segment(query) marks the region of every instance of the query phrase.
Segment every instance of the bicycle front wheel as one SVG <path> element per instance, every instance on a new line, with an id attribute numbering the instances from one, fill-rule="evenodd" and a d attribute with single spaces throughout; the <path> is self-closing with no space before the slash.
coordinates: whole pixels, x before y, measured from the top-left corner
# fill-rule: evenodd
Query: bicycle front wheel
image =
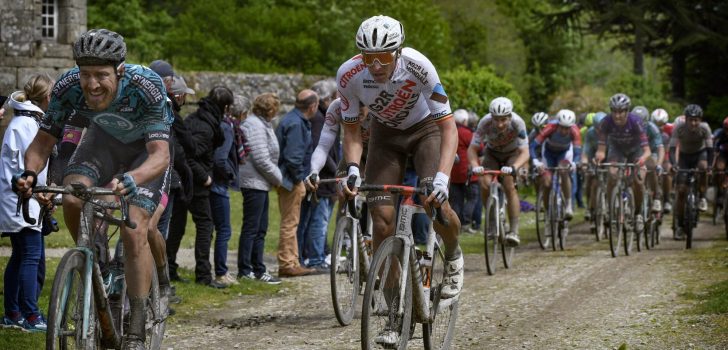
<path id="1" fill-rule="evenodd" d="M 149 304 L 147 307 L 147 314 L 145 327 L 146 335 L 146 349 L 153 350 L 159 350 L 163 341 L 166 323 L 166 319 L 168 315 L 168 305 L 162 302 L 157 272 L 156 269 L 152 269 L 152 280 L 149 297 Z"/>
<path id="2" fill-rule="evenodd" d="M 599 186 L 596 193 L 596 200 L 594 220 L 596 239 L 599 242 L 602 238 L 606 238 L 607 232 L 606 234 L 607 226 L 606 220 L 607 214 L 607 204 L 605 191 Z"/>
<path id="3" fill-rule="evenodd" d="M 332 301 L 335 315 L 340 325 L 345 326 L 350 324 L 354 316 L 355 306 L 359 291 L 359 286 L 360 272 L 358 260 L 357 239 L 354 233 L 355 228 L 354 224 L 354 220 L 346 216 L 341 216 L 336 225 L 331 254 L 331 260 L 330 277 Z"/>
<path id="4" fill-rule="evenodd" d="M 455 298 L 441 299 L 440 294 L 443 287 L 443 282 L 448 273 L 445 267 L 445 260 L 444 253 L 441 249 L 442 245 L 442 241 L 438 235 L 438 242 L 435 246 L 432 256 L 432 264 L 430 272 L 431 279 L 429 292 L 430 300 L 430 322 L 423 324 L 423 328 L 424 348 L 430 350 L 445 350 L 450 348 L 455 331 L 455 326 L 458 315 L 459 307 L 459 298 Z"/>
<path id="5" fill-rule="evenodd" d="M 487 272 L 490 275 L 494 275 L 496 268 L 496 261 L 498 241 L 503 233 L 499 232 L 500 227 L 498 216 L 498 209 L 493 199 L 492 198 L 487 201 L 486 210 L 486 221 L 484 227 L 485 232 L 484 235 L 484 249 Z"/>
<path id="6" fill-rule="evenodd" d="M 505 239 L 501 239 L 499 243 L 501 250 L 504 266 L 507 269 L 511 267 L 514 254 L 515 254 L 515 247 L 509 246 L 506 245 Z M 499 216 L 499 232 L 505 233 L 506 211 L 501 209 Z M 507 207 L 507 203 L 503 203 L 502 205 L 504 208 Z"/>
<path id="7" fill-rule="evenodd" d="M 696 223 L 695 219 L 697 218 L 696 209 L 697 202 L 695 199 L 695 195 L 691 191 L 688 195 L 686 201 L 684 205 L 684 218 L 683 229 L 685 233 L 686 237 L 686 249 L 692 249 L 693 229 Z"/>
<path id="8" fill-rule="evenodd" d="M 405 246 L 401 239 L 394 237 L 389 237 L 382 242 L 375 253 L 367 280 L 362 307 L 361 338 L 361 349 L 366 350 L 378 348 L 385 348 L 406 349 L 409 338 L 412 313 L 412 287 L 410 278 L 406 278 L 405 285 L 401 285 L 400 275 L 409 265 L 403 263 L 401 259 Z M 403 313 L 398 312 L 400 305 L 403 305 Z M 400 297 L 404 288 L 404 299 Z"/>
<path id="9" fill-rule="evenodd" d="M 51 291 L 46 338 L 46 349 L 50 350 L 61 349 L 96 349 L 96 314 L 93 295 L 90 299 L 91 304 L 88 320 L 88 331 L 84 338 L 83 329 L 84 312 L 83 307 L 84 292 L 85 257 L 81 251 L 73 249 L 65 253 L 58 266 Z"/>
<path id="10" fill-rule="evenodd" d="M 609 237 L 610 249 L 612 257 L 617 257 L 621 243 L 624 220 L 623 204 L 621 197 L 621 190 L 616 186 L 612 193 L 610 203 L 610 222 Z"/>
<path id="11" fill-rule="evenodd" d="M 543 210 L 543 192 L 539 188 L 538 192 L 535 207 L 535 214 L 536 232 L 540 247 L 544 250 L 547 249 L 550 243 L 550 238 L 547 234 L 546 228 L 547 224 L 546 219 L 546 213 L 542 213 L 541 210 Z"/>
<path id="12" fill-rule="evenodd" d="M 558 212 L 560 203 L 559 205 L 556 195 L 556 190 L 552 188 L 549 195 L 549 203 L 548 216 L 549 228 L 551 239 L 552 250 L 555 251 L 557 250 L 556 242 L 558 241 L 560 234 L 560 216 Z"/>
<path id="13" fill-rule="evenodd" d="M 623 211 L 624 215 L 623 217 L 624 223 L 623 227 L 624 241 L 624 250 L 626 255 L 629 256 L 631 254 L 633 243 L 635 242 L 636 224 L 635 226 L 636 220 L 635 220 L 637 209 L 635 206 L 634 196 L 631 188 L 628 188 L 626 197 L 622 199 L 624 204 L 623 205 Z"/>

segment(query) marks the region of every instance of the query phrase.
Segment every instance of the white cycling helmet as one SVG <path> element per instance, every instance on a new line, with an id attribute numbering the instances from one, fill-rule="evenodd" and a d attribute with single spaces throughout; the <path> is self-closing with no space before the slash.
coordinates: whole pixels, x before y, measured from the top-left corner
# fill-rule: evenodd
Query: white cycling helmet
<path id="1" fill-rule="evenodd" d="M 489 107 L 489 111 L 492 116 L 506 116 L 511 114 L 513 110 L 513 104 L 511 100 L 505 97 L 498 97 L 491 102 Z"/>
<path id="2" fill-rule="evenodd" d="M 403 27 L 399 21 L 387 16 L 379 15 L 370 18 L 362 22 L 356 34 L 356 45 L 361 51 L 370 52 L 376 52 L 391 51 L 401 47 L 405 39 Z"/>
<path id="3" fill-rule="evenodd" d="M 548 121 L 549 117 L 547 113 L 543 112 L 537 112 L 532 116 L 531 121 L 532 125 L 537 128 L 539 128 L 543 126 Z"/>
<path id="4" fill-rule="evenodd" d="M 658 108 L 652 112 L 651 117 L 652 122 L 658 125 L 663 125 L 667 123 L 669 118 L 669 116 L 665 109 Z"/>
<path id="5" fill-rule="evenodd" d="M 458 109 L 453 112 L 453 115 L 456 123 L 463 125 L 467 125 L 468 124 L 469 114 L 466 110 L 462 109 Z"/>
<path id="6" fill-rule="evenodd" d="M 557 117 L 559 125 L 562 126 L 566 127 L 570 127 L 574 125 L 576 121 L 576 117 L 574 112 L 570 110 L 566 109 L 562 109 L 557 113 Z"/>
<path id="7" fill-rule="evenodd" d="M 642 106 L 637 106 L 633 108 L 632 113 L 636 114 L 637 115 L 641 118 L 643 122 L 647 122 L 649 119 L 649 111 L 646 107 Z"/>

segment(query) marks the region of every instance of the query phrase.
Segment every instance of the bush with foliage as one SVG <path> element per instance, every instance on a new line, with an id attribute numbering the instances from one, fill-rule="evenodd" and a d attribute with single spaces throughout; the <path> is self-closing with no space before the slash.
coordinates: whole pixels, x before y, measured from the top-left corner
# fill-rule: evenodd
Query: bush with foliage
<path id="1" fill-rule="evenodd" d="M 508 97 L 513 101 L 515 110 L 519 115 L 524 116 L 523 107 L 523 102 L 521 97 L 511 84 L 496 75 L 492 68 L 475 66 L 476 67 L 468 68 L 461 66 L 456 69 L 440 73 L 440 78 L 445 88 L 450 100 L 450 104 L 453 109 L 461 108 L 473 111 L 480 116 L 487 114 L 489 105 L 491 100 L 497 97 L 502 96 Z"/>

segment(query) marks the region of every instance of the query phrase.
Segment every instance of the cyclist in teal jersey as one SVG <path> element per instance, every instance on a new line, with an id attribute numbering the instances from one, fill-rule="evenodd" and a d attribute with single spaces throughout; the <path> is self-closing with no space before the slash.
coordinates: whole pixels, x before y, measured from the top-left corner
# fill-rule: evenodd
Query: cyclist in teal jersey
<path id="1" fill-rule="evenodd" d="M 599 124 L 606 115 L 604 112 L 596 112 L 592 117 L 590 125 L 584 134 L 583 145 L 580 162 L 582 169 L 587 168 L 591 159 L 594 159 L 598 146 L 598 140 L 597 129 Z M 595 177 L 588 174 L 585 177 L 585 181 L 587 200 L 589 210 L 586 210 L 585 215 L 585 220 L 591 220 L 591 213 L 595 207 L 596 203 L 596 191 L 598 186 L 595 186 Z M 589 120 L 589 114 L 586 119 Z"/>
<path id="2" fill-rule="evenodd" d="M 148 236 L 151 218 L 161 198 L 170 162 L 169 137 L 172 115 L 166 100 L 166 90 L 160 77 L 149 69 L 136 65 L 125 64 L 126 46 L 121 35 L 105 29 L 93 29 L 81 35 L 72 48 L 77 66 L 60 77 L 53 88 L 49 109 L 38 133 L 26 154 L 25 171 L 17 176 L 16 184 L 26 196 L 30 195 L 35 184 L 36 174 L 41 171 L 53 147 L 60 137 L 67 119 L 75 112 L 91 121 L 89 127 L 64 173 L 64 184 L 79 182 L 89 186 L 97 186 L 109 183 L 118 195 L 128 197 L 130 218 L 136 223 L 136 228 L 122 227 L 122 236 L 125 252 L 125 268 L 130 306 L 129 326 L 123 340 L 123 349 L 144 349 L 144 322 L 151 281 L 152 255 L 149 242 L 161 240 L 148 240 Z M 65 221 L 75 240 L 78 229 L 82 201 L 72 196 L 64 196 L 63 203 Z"/>

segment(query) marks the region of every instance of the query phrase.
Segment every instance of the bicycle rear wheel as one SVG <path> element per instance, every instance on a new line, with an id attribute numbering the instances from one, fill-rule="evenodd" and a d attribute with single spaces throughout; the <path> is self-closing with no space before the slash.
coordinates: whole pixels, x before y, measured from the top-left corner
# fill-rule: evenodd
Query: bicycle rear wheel
<path id="1" fill-rule="evenodd" d="M 622 199 L 624 204 L 623 206 L 624 220 L 623 230 L 624 238 L 624 250 L 626 255 L 629 256 L 631 253 L 633 244 L 635 241 L 635 235 L 636 229 L 635 220 L 637 209 L 635 206 L 633 193 L 631 188 L 627 188 L 627 197 Z"/>
<path id="2" fill-rule="evenodd" d="M 330 277 L 332 301 L 335 315 L 340 325 L 345 326 L 349 325 L 353 318 L 355 310 L 355 306 L 359 291 L 359 286 L 360 272 L 358 258 L 357 240 L 354 233 L 354 220 L 345 216 L 341 216 L 337 223 L 331 253 L 331 260 Z"/>
<path id="3" fill-rule="evenodd" d="M 540 247 L 544 250 L 547 249 L 550 243 L 550 238 L 547 234 L 546 227 L 547 225 L 545 212 L 543 213 L 540 211 L 543 210 L 543 193 L 540 188 L 538 191 L 535 207 L 535 220 L 537 237 L 539 242 Z"/>
<path id="4" fill-rule="evenodd" d="M 50 350 L 61 349 L 95 349 L 97 344 L 96 323 L 96 313 L 93 295 L 90 299 L 91 303 L 88 318 L 88 330 L 85 339 L 83 333 L 83 322 L 84 314 L 83 310 L 85 262 L 85 256 L 81 251 L 73 249 L 65 253 L 58 266 L 51 291 L 46 338 L 46 349 Z"/>
<path id="5" fill-rule="evenodd" d="M 609 237 L 610 249 L 612 257 L 617 257 L 621 243 L 623 226 L 624 215 L 620 188 L 615 187 L 612 193 L 610 203 L 610 222 Z"/>
<path id="6" fill-rule="evenodd" d="M 484 227 L 485 232 L 484 235 L 484 249 L 487 272 L 489 275 L 493 275 L 496 270 L 495 260 L 497 255 L 498 245 L 498 241 L 501 236 L 498 214 L 498 209 L 493 199 L 492 198 L 487 201 L 486 210 L 486 221 Z"/>
<path id="7" fill-rule="evenodd" d="M 152 269 L 152 280 L 149 297 L 149 303 L 147 307 L 147 315 L 145 327 L 146 335 L 146 349 L 153 350 L 157 350 L 161 348 L 161 344 L 163 340 L 166 324 L 166 319 L 168 315 L 168 306 L 163 303 L 161 299 L 161 294 L 156 269 Z"/>
<path id="8" fill-rule="evenodd" d="M 443 286 L 443 281 L 447 274 L 445 267 L 445 261 L 444 252 L 440 249 L 443 243 L 438 235 L 438 241 L 433 252 L 430 289 L 429 293 L 430 299 L 430 322 L 423 324 L 423 331 L 424 345 L 425 349 L 432 350 L 438 349 L 443 350 L 449 349 L 455 332 L 455 326 L 458 315 L 459 307 L 459 298 L 440 299 L 440 292 Z"/>
<path id="9" fill-rule="evenodd" d="M 367 280 L 362 307 L 361 340 L 361 347 L 365 350 L 384 347 L 389 348 L 406 349 L 408 343 L 412 313 L 412 291 L 411 278 L 407 278 L 404 286 L 401 285 L 400 274 L 408 264 L 403 264 L 401 257 L 405 248 L 401 239 L 394 237 L 389 237 L 382 242 L 375 253 Z M 404 300 L 400 300 L 401 288 L 404 288 Z M 402 314 L 397 313 L 400 305 L 404 305 Z"/>

